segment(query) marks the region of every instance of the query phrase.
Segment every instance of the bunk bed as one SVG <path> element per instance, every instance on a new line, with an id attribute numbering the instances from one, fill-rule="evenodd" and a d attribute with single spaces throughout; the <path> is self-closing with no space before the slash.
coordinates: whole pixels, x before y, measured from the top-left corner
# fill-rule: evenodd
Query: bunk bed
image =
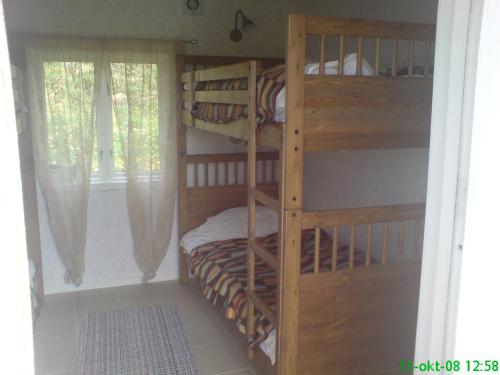
<path id="1" fill-rule="evenodd" d="M 221 257 L 228 248 L 237 249 L 246 259 L 236 275 L 220 261 L 217 277 L 236 279 L 239 283 L 236 289 L 244 303 L 240 327 L 248 337 L 242 341 L 254 366 L 263 374 L 350 374 L 399 373 L 400 360 L 413 358 L 418 298 L 422 234 L 425 203 L 306 212 L 303 208 L 303 161 L 305 152 L 323 151 L 428 147 L 432 93 L 432 46 L 435 36 L 434 25 L 320 17 L 291 14 L 288 19 L 285 66 L 283 70 L 263 69 L 261 62 L 255 60 L 183 73 L 179 77 L 178 130 L 179 146 L 179 219 L 183 245 L 187 247 L 186 237 L 214 222 L 217 212 L 246 205 L 247 232 L 196 246 L 188 251 L 181 246 L 180 262 L 181 280 L 187 281 L 190 267 L 209 293 L 218 293 L 199 269 L 210 263 L 210 256 Z M 247 141 L 248 154 L 186 155 L 186 130 L 188 126 Z M 278 95 L 267 97 L 263 93 L 269 71 L 273 77 L 282 76 L 271 90 L 286 90 L 286 123 L 273 123 L 274 116 L 261 116 Z M 306 64 L 306 38 L 312 34 L 319 38 L 319 62 L 313 66 Z M 259 226 L 263 206 L 276 213 L 276 233 L 264 233 Z M 272 366 L 264 354 L 262 344 L 274 327 L 276 364 Z M 374 44 L 370 76 L 365 71 L 368 39 Z M 337 61 L 327 61 L 329 40 L 336 37 Z M 259 283 L 263 272 L 275 285 L 264 292 Z M 383 66 L 385 56 L 381 47 L 388 39 L 390 44 L 387 70 Z M 408 42 L 406 63 L 401 64 L 401 41 Z M 417 67 L 416 60 L 420 43 L 423 51 L 423 64 Z M 347 54 L 348 41 L 355 41 L 355 54 Z M 276 152 L 256 152 L 259 145 L 274 148 Z M 346 73 L 348 60 L 355 60 L 352 73 Z M 214 184 L 209 184 L 210 164 L 213 168 Z M 228 299 L 220 298 L 228 315 Z M 257 338 L 264 327 L 264 337 Z"/>

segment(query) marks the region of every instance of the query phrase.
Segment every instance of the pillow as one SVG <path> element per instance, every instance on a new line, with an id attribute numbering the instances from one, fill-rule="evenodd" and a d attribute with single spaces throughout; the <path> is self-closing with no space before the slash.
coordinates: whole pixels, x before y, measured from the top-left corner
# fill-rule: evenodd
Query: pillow
<path id="1" fill-rule="evenodd" d="M 185 234 L 180 241 L 180 245 L 189 253 L 195 248 L 204 244 L 216 241 L 248 237 L 248 210 L 246 206 L 233 208 L 223 211 L 213 217 L 209 217 L 205 223 Z M 256 206 L 256 237 L 263 237 L 278 231 L 278 215 L 273 209 L 263 206 Z"/>

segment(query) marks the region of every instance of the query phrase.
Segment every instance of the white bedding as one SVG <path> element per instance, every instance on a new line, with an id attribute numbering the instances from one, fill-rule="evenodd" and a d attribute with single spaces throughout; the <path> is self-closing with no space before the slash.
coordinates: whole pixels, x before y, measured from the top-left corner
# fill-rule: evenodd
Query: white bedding
<path id="1" fill-rule="evenodd" d="M 286 90 L 284 86 L 277 95 L 274 116 L 275 122 L 285 123 L 286 105 Z M 357 53 L 346 55 L 344 61 L 344 75 L 355 75 L 357 66 Z M 325 75 L 338 75 L 338 60 L 325 62 Z M 319 74 L 319 63 L 313 63 L 305 65 L 305 74 L 314 75 Z M 374 74 L 374 71 L 370 64 L 364 59 L 362 61 L 362 75 L 366 76 L 370 76 Z"/>
<path id="2" fill-rule="evenodd" d="M 180 244 L 189 254 L 195 248 L 206 243 L 217 241 L 247 237 L 248 217 L 248 211 L 246 206 L 233 208 L 224 211 L 212 217 L 209 217 L 205 223 L 187 233 L 181 238 Z M 276 212 L 272 209 L 262 206 L 256 206 L 256 237 L 263 237 L 278 231 L 278 217 Z"/>

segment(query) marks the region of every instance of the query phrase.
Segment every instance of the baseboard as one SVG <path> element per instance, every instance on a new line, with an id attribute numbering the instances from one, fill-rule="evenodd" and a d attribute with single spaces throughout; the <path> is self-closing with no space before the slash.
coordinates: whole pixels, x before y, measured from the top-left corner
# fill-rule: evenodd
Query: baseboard
<path id="1" fill-rule="evenodd" d="M 69 284 L 55 285 L 45 284 L 45 295 L 65 293 L 89 290 L 132 285 L 137 285 L 142 283 L 142 276 L 137 276 L 139 277 L 105 279 L 86 283 L 82 283 L 82 285 L 78 287 Z M 166 274 L 162 275 L 158 275 L 148 283 L 153 283 L 174 280 L 178 280 L 178 275 Z"/>

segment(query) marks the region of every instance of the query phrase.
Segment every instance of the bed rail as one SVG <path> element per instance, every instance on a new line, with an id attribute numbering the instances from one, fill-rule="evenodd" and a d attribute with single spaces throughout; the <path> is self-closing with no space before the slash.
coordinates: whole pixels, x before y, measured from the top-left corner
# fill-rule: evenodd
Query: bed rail
<path id="1" fill-rule="evenodd" d="M 370 267 L 373 261 L 381 265 L 385 265 L 389 262 L 399 263 L 403 260 L 418 260 L 420 256 L 423 222 L 425 214 L 425 204 L 413 204 L 334 210 L 302 213 L 302 229 L 313 229 L 315 234 L 314 270 L 312 273 L 316 275 L 322 272 L 336 271 L 337 261 L 332 261 L 330 270 L 320 270 L 320 244 L 322 229 L 327 231 L 333 235 L 331 254 L 333 260 L 337 260 L 340 242 L 346 243 L 349 248 L 348 268 L 353 269 L 355 265 L 355 250 L 357 246 L 365 250 L 363 266 Z M 378 260 L 374 258 L 374 248 L 376 244 L 379 249 Z M 378 225 L 380 231 L 378 237 L 374 231 Z M 341 229 L 346 229 L 344 236 L 341 238 Z M 389 248 L 392 243 L 394 252 Z M 411 242 L 408 241 L 411 235 Z"/>
<path id="2" fill-rule="evenodd" d="M 255 93 L 250 93 L 248 84 L 248 89 L 236 90 L 196 90 L 197 84 L 203 82 L 230 79 L 247 79 L 250 81 L 256 81 L 256 74 L 260 69 L 260 61 L 256 61 L 256 72 L 252 75 L 250 67 L 251 61 L 184 73 L 181 74 L 181 90 L 180 95 L 182 99 L 181 118 L 182 125 L 213 132 L 227 136 L 248 141 L 250 137 L 249 131 L 251 118 L 244 118 L 235 120 L 230 123 L 220 124 L 215 124 L 194 118 L 191 114 L 191 110 L 195 102 L 201 102 L 217 104 L 233 104 L 248 105 L 252 100 L 251 96 L 255 97 Z M 257 137 L 257 142 L 262 145 L 274 148 L 279 149 L 281 141 L 281 129 L 277 126 L 272 126 L 260 131 Z"/>
<path id="3" fill-rule="evenodd" d="M 311 37 L 319 38 L 319 74 L 295 75 L 296 85 L 303 86 L 304 98 L 300 116 L 304 117 L 304 147 L 306 151 L 317 151 L 339 149 L 400 148 L 428 147 L 432 98 L 432 67 L 435 30 L 435 25 L 310 16 L 297 16 L 293 28 L 302 28 L 306 36 L 297 43 L 303 44 L 301 53 L 305 55 Z M 356 53 L 356 70 L 346 75 L 344 61 L 348 53 Z M 326 56 L 333 56 L 338 60 L 337 74 L 326 74 Z M 365 59 L 371 63 L 374 75 L 366 75 L 363 69 Z"/>
<path id="4" fill-rule="evenodd" d="M 179 186 L 180 201 L 179 203 L 180 215 L 183 219 L 184 223 L 181 234 L 200 225 L 209 217 L 229 208 L 247 205 L 248 195 L 247 183 L 248 173 L 248 161 L 245 153 L 228 153 L 226 154 L 208 154 L 186 155 L 180 171 L 181 180 Z M 274 152 L 259 152 L 257 156 L 257 179 L 259 190 L 263 191 L 272 196 L 277 196 L 278 192 L 279 168 L 278 162 L 279 154 Z"/>

